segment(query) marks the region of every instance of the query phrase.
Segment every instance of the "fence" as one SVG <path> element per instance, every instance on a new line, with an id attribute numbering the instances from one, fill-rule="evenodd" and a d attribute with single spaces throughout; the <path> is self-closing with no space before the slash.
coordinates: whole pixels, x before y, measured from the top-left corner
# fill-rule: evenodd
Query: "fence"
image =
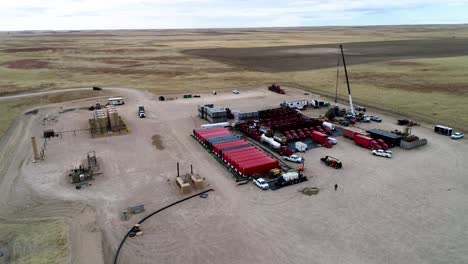
<path id="1" fill-rule="evenodd" d="M 408 150 L 411 149 L 422 146 L 427 144 L 427 139 L 421 139 L 414 141 L 410 142 L 404 141 L 402 140 L 400 143 L 400 148 Z"/>

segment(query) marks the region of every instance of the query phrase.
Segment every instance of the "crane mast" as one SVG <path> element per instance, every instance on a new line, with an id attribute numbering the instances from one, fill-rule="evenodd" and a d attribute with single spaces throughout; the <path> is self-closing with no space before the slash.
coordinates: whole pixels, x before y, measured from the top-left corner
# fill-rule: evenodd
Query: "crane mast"
<path id="1" fill-rule="evenodd" d="M 340 45 L 340 47 L 343 63 L 344 68 L 345 72 L 346 81 L 347 85 L 349 100 L 349 105 L 350 107 L 349 112 L 354 118 L 355 114 L 354 109 L 352 101 L 352 97 L 351 95 L 349 81 L 347 71 L 344 54 L 342 45 Z"/>

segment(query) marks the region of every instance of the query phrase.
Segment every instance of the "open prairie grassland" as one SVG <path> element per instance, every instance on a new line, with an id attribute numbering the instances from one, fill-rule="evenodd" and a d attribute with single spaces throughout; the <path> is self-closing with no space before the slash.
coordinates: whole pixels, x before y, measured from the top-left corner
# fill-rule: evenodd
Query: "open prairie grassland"
<path id="1" fill-rule="evenodd" d="M 448 26 L 355 27 L 349 28 L 342 27 L 253 29 L 90 31 L 50 32 L 0 32 L 0 95 L 38 90 L 75 87 L 110 86 L 142 88 L 156 93 L 178 93 L 265 86 L 274 82 L 334 96 L 337 77 L 338 43 L 344 43 L 353 98 L 358 103 L 400 113 L 434 123 L 442 123 L 466 130 L 468 126 L 468 117 L 462 114 L 468 111 L 468 77 L 466 70 L 468 63 L 468 51 L 462 47 L 468 47 L 468 26 Z M 342 68 L 340 68 L 338 90 L 341 98 L 346 98 L 346 85 Z"/>
<path id="2" fill-rule="evenodd" d="M 5 255 L 0 259 L 0 263 L 23 264 L 35 263 L 40 264 L 66 263 L 69 256 L 69 247 L 66 227 L 65 223 L 58 221 L 43 221 L 41 222 L 22 224 L 16 223 L 6 224 L 2 223 L 0 226 L 0 246 L 4 249 Z"/>

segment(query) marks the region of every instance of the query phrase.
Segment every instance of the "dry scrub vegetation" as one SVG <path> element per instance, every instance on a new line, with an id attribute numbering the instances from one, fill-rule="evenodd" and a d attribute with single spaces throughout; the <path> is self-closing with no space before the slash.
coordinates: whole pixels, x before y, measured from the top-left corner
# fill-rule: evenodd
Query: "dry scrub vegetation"
<path id="1" fill-rule="evenodd" d="M 336 78 L 336 68 L 273 73 L 258 71 L 197 56 L 184 54 L 183 50 L 206 48 L 274 47 L 317 44 L 420 39 L 468 39 L 468 26 L 403 26 L 399 27 L 312 28 L 223 30 L 155 30 L 109 31 L 39 32 L 0 32 L 0 94 L 73 87 L 112 86 L 143 88 L 158 93 L 172 93 L 204 91 L 237 87 L 244 88 L 263 86 L 271 82 L 276 82 L 333 95 Z M 468 57 L 459 57 L 400 61 L 355 65 L 350 67 L 351 84 L 356 101 L 388 110 L 399 111 L 429 120 L 435 117 L 438 121 L 463 128 L 468 127 L 468 121 L 452 115 L 452 110 L 440 108 L 455 105 L 459 113 L 468 111 L 468 104 L 457 104 L 467 96 L 468 79 L 461 69 L 468 64 Z M 340 88 L 345 84 L 341 79 Z M 277 64 L 285 63 L 278 59 Z"/>

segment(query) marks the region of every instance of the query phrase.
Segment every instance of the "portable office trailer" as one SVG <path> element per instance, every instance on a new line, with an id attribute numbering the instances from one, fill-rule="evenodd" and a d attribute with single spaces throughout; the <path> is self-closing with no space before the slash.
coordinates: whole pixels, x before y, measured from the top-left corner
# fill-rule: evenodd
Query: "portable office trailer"
<path id="1" fill-rule="evenodd" d="M 453 129 L 449 127 L 445 126 L 437 125 L 434 128 L 434 130 L 435 132 L 440 134 L 449 136 L 453 133 Z"/>
<path id="2" fill-rule="evenodd" d="M 287 107 L 295 109 L 299 109 L 301 110 L 307 107 L 308 103 L 308 101 L 306 100 L 300 100 L 298 101 L 282 102 L 280 105 L 284 107 Z"/>
<path id="3" fill-rule="evenodd" d="M 122 97 L 115 97 L 111 98 L 108 98 L 108 101 L 109 105 L 123 105 L 124 103 L 124 101 Z"/>

